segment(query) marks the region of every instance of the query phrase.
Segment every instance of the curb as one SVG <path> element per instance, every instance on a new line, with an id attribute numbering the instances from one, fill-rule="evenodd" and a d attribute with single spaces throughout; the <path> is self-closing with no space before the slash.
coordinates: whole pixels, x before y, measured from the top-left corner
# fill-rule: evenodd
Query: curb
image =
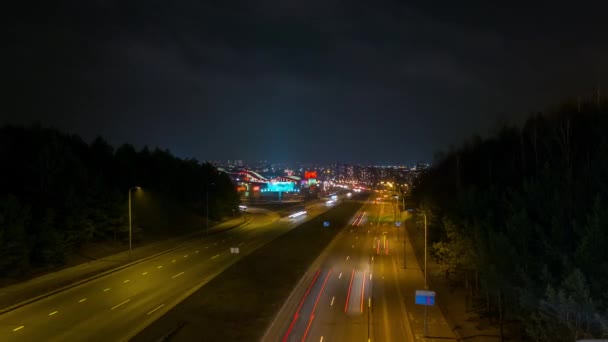
<path id="1" fill-rule="evenodd" d="M 97 274 L 92 276 L 59 288 L 37 296 L 7 307 L 0 310 L 0 315 L 10 312 L 24 306 L 67 290 L 89 282 L 138 264 L 156 257 L 163 255 L 192 244 L 196 242 L 191 240 L 191 241 L 185 243 L 155 254 L 129 263 Z M 251 222 L 253 219 L 248 220 L 248 221 L 212 234 L 217 234 L 229 230 L 244 226 Z"/>

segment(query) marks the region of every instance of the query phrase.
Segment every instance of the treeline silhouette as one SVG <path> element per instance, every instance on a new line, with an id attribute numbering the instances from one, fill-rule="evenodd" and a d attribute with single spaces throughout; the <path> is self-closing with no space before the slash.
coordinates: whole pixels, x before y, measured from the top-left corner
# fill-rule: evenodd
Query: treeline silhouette
<path id="1" fill-rule="evenodd" d="M 228 176 L 218 171 L 214 166 L 191 159 L 179 159 L 166 150 L 144 148 L 138 151 L 131 145 L 125 144 L 115 149 L 100 137 L 89 144 L 76 135 L 71 135 L 35 125 L 30 127 L 16 126 L 3 126 L 0 130 L 0 276 L 10 276 L 24 274 L 34 267 L 56 266 L 65 263 L 67 256 L 83 244 L 92 241 L 120 240 L 124 243 L 128 237 L 127 190 L 138 185 L 146 192 L 150 191 L 187 208 L 201 217 L 205 217 L 207 190 L 209 199 L 209 216 L 214 219 L 233 214 L 238 204 L 238 196 Z"/>
<path id="2" fill-rule="evenodd" d="M 582 337 L 608 337 L 608 144 L 608 111 L 595 103 L 572 103 L 532 116 L 520 127 L 505 125 L 488 138 L 473 137 L 461 146 L 439 156 L 431 169 L 417 180 L 411 195 L 419 207 L 417 219 L 426 212 L 433 255 L 449 275 L 467 276 L 470 285 L 477 278 L 474 308 L 496 319 L 503 330 L 504 322 L 514 323 L 506 326 L 512 335 L 536 341 L 573 341 Z"/>

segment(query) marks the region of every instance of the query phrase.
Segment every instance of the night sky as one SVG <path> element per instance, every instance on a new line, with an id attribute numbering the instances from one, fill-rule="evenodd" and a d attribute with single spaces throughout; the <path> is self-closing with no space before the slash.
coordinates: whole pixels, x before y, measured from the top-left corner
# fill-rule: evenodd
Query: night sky
<path id="1" fill-rule="evenodd" d="M 179 156 L 206 160 L 229 159 L 289 161 L 334 161 L 373 163 L 431 161 L 435 152 L 456 144 L 475 133 L 486 134 L 501 122 L 520 122 L 528 115 L 577 96 L 590 97 L 602 81 L 608 91 L 608 35 L 606 9 L 583 4 L 546 2 L 551 6 L 506 8 L 497 6 L 492 2 L 424 1 L 407 3 L 394 1 L 277 0 L 257 1 L 107 1 L 97 0 L 23 5 L 13 13 L 6 8 L 10 38 L 5 47 L 2 77 L 5 84 L 0 123 L 38 123 L 81 135 L 87 142 L 99 134 L 115 145 L 130 141 L 139 148 L 145 145 L 167 148 Z"/>

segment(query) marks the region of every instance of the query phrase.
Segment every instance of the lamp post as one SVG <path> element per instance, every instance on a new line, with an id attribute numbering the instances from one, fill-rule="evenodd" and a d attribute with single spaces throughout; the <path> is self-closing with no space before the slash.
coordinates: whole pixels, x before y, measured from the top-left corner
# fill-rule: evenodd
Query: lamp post
<path id="1" fill-rule="evenodd" d="M 209 224 L 209 186 L 214 185 L 216 184 L 214 183 L 207 183 L 206 190 L 205 188 L 206 200 L 205 202 L 206 206 L 206 223 L 205 236 L 209 235 L 208 234 Z"/>
<path id="2" fill-rule="evenodd" d="M 422 213 L 424 220 L 424 289 L 428 291 L 427 274 L 427 244 L 428 239 L 427 220 L 427 216 L 423 211 Z M 428 337 L 428 331 L 427 308 L 427 304 L 424 307 L 424 337 Z M 408 211 L 413 212 L 413 209 L 408 209 Z M 405 247 L 405 239 L 404 241 L 404 249 Z"/>
<path id="3" fill-rule="evenodd" d="M 137 190 L 142 189 L 138 186 L 137 186 L 130 188 L 128 191 L 128 209 L 129 229 L 129 258 L 131 257 L 132 247 L 132 219 L 131 198 L 131 191 L 133 190 Z"/>
<path id="4" fill-rule="evenodd" d="M 427 218 L 425 213 L 423 211 L 424 223 L 424 233 L 425 238 L 424 246 L 425 244 L 424 253 L 424 276 L 425 290 L 428 290 L 427 277 Z M 425 304 L 424 309 L 424 336 L 427 337 L 428 335 L 428 328 L 427 311 L 427 307 Z"/>

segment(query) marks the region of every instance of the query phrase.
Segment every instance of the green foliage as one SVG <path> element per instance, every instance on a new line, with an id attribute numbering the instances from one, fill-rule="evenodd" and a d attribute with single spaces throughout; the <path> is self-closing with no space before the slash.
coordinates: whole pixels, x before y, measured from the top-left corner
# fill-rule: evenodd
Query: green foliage
<path id="1" fill-rule="evenodd" d="M 608 162 L 608 114 L 587 104 L 579 110 L 575 107 L 564 106 L 550 113 L 534 115 L 521 128 L 505 126 L 486 139 L 477 137 L 441 156 L 428 171 L 416 181 L 411 197 L 427 214 L 435 254 L 445 269 L 472 268 L 477 269 L 484 292 L 497 299 L 499 294 L 507 307 L 507 318 L 518 319 L 531 339 L 539 341 L 571 341 L 579 337 L 606 337 L 608 298 L 605 290 L 608 286 Z"/>
<path id="2" fill-rule="evenodd" d="M 474 253 L 472 242 L 464 233 L 459 231 L 457 226 L 450 221 L 446 219 L 443 224 L 445 231 L 445 238 L 433 244 L 431 251 L 433 257 L 437 260 L 443 271 L 454 272 L 454 271 L 471 269 L 473 263 L 476 259 Z"/>
<path id="3" fill-rule="evenodd" d="M 209 217 L 216 218 L 231 215 L 238 204 L 238 196 L 228 176 L 219 172 L 211 165 L 191 159 L 181 159 L 174 156 L 168 151 L 156 148 L 152 151 L 145 146 L 140 152 L 131 145 L 125 144 L 115 149 L 99 136 L 89 145 L 79 137 L 40 127 L 5 126 L 0 128 L 0 261 L 0 274 L 26 272 L 30 265 L 41 267 L 62 264 L 73 250 L 89 241 L 110 240 L 124 241 L 128 229 L 127 212 L 127 190 L 134 186 L 140 186 L 146 191 L 162 196 L 201 216 L 205 215 L 207 192 L 209 193 Z M 144 229 L 137 225 L 136 219 L 134 230 Z"/>
<path id="4" fill-rule="evenodd" d="M 29 248 L 26 237 L 27 235 L 26 228 L 31 218 L 29 209 L 21 204 L 14 196 L 0 197 L 0 273 L 7 276 L 14 275 L 19 275 L 25 272 L 29 269 L 29 260 L 28 256 Z"/>

